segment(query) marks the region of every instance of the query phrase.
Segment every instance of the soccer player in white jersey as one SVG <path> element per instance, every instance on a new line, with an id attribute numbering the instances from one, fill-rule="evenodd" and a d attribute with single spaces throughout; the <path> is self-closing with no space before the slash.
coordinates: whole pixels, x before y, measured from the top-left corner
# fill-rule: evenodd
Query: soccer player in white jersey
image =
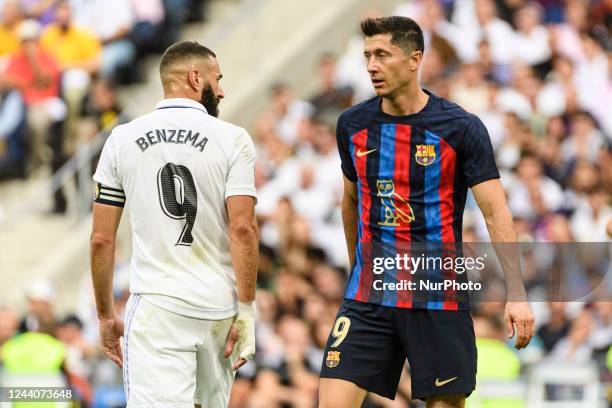
<path id="1" fill-rule="evenodd" d="M 102 345 L 107 356 L 123 368 L 124 386 L 129 407 L 192 407 L 219 408 L 227 406 L 235 371 L 255 354 L 254 304 L 258 251 L 258 235 L 254 212 L 256 200 L 254 181 L 254 144 L 245 129 L 217 119 L 219 101 L 224 95 L 219 82 L 222 77 L 215 53 L 195 42 L 182 42 L 169 47 L 161 58 L 160 73 L 165 99 L 158 103 L 154 111 L 115 128 L 105 144 L 94 178 L 97 187 L 93 211 L 93 230 L 91 240 L 91 264 Z M 116 234 L 125 203 L 128 207 L 133 234 L 133 251 L 130 270 L 130 298 L 126 307 L 125 321 L 119 317 L 113 303 L 112 283 Z"/>

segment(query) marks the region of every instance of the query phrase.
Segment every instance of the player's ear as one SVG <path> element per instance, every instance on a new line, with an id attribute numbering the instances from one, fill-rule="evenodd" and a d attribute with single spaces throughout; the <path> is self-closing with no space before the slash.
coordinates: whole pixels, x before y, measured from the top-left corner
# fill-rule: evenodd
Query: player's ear
<path id="1" fill-rule="evenodd" d="M 195 91 L 199 91 L 201 88 L 201 83 L 203 79 L 200 74 L 200 72 L 197 68 L 193 68 L 188 71 L 188 76 L 187 80 L 188 82 L 188 86 L 194 90 Z"/>
<path id="2" fill-rule="evenodd" d="M 423 58 L 423 53 L 420 51 L 414 51 L 410 56 L 409 61 L 410 71 L 414 71 L 418 70 L 419 67 Z"/>

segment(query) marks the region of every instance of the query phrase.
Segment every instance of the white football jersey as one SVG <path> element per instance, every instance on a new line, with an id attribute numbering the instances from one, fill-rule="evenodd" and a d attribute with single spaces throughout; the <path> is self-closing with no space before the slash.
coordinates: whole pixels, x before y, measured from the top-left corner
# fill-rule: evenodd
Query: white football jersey
<path id="1" fill-rule="evenodd" d="M 129 212 L 133 235 L 133 250 L 130 275 L 130 293 L 141 295 L 155 305 L 175 313 L 191 317 L 216 320 L 230 317 L 237 313 L 236 283 L 229 250 L 229 222 L 225 201 L 229 196 L 240 195 L 256 196 L 254 181 L 254 144 L 244 129 L 208 115 L 204 107 L 193 100 L 177 98 L 162 100 L 154 111 L 115 128 L 105 143 L 94 178 L 97 183 L 96 202 L 121 206 L 126 202 Z"/>

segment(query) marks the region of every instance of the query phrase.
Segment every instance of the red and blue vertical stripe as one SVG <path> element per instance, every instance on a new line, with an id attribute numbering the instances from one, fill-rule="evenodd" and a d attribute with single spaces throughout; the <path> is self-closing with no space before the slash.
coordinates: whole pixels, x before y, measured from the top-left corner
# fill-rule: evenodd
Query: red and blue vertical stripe
<path id="1" fill-rule="evenodd" d="M 396 124 L 383 124 L 381 127 L 380 155 L 379 168 L 379 179 L 384 180 L 391 180 L 395 181 L 398 177 L 395 173 L 396 145 Z M 382 252 L 380 255 L 393 258 L 396 254 L 396 236 L 395 232 L 397 227 L 393 226 L 379 226 L 380 230 L 381 248 Z M 397 291 L 384 291 L 382 294 L 382 304 L 386 306 L 395 306 L 397 302 Z M 394 269 L 387 271 L 383 276 L 384 282 L 391 283 L 397 282 L 397 271 Z M 379 220 L 384 220 L 386 208 L 378 198 L 378 206 Z"/>
<path id="2" fill-rule="evenodd" d="M 409 125 L 397 124 L 395 131 L 395 146 L 396 154 L 394 163 L 395 185 L 395 192 L 404 199 L 409 200 L 410 194 L 410 164 L 412 156 L 411 149 L 411 133 L 412 129 Z M 396 244 L 397 252 L 410 254 L 411 248 L 410 243 L 412 240 L 410 223 L 403 223 L 395 229 Z M 398 291 L 395 307 L 412 308 L 412 291 Z M 409 270 L 402 269 L 397 271 L 397 281 L 412 281 L 412 275 Z"/>
<path id="3" fill-rule="evenodd" d="M 371 253 L 369 245 L 372 241 L 372 235 L 370 227 L 370 212 L 372 196 L 366 175 L 366 164 L 367 156 L 358 156 L 356 153 L 358 148 L 356 146 L 368 146 L 368 130 L 364 129 L 351 137 L 350 150 L 351 155 L 355 164 L 358 179 L 357 183 L 359 224 L 358 231 L 358 237 L 355 262 L 347 288 L 346 293 L 346 297 L 360 301 L 368 301 L 369 295 L 369 288 L 362 279 L 362 271 L 367 268 L 366 262 L 370 257 L 364 251 Z M 365 242 L 367 247 L 361 245 Z"/>
<path id="4" fill-rule="evenodd" d="M 451 243 L 455 241 L 453 226 L 454 198 L 454 176 L 456 161 L 456 155 L 452 147 L 448 145 L 444 139 L 429 131 L 425 131 L 425 144 L 434 146 L 436 159 L 431 165 L 425 166 L 424 200 L 426 232 L 426 242 L 433 244 L 429 256 L 443 257 L 447 252 L 444 245 L 434 245 L 436 244 Z M 431 294 L 427 304 L 427 309 L 437 309 L 442 310 L 457 309 L 457 303 L 451 300 L 447 301 L 443 299 L 454 299 L 454 295 L 440 291 Z M 447 278 L 452 278 L 453 271 L 428 271 L 427 277 L 431 282 L 435 281 L 440 282 Z"/>

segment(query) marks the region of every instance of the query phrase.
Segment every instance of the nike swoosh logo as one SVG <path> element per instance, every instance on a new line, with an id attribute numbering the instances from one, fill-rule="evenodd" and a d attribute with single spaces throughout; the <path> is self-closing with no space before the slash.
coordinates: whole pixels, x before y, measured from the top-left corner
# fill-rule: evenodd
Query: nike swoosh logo
<path id="1" fill-rule="evenodd" d="M 377 150 L 378 149 L 374 149 L 366 151 L 359 150 L 356 152 L 356 156 L 358 157 L 362 157 L 367 155 Z"/>
<path id="2" fill-rule="evenodd" d="M 435 382 L 435 386 L 437 387 L 441 387 L 457 379 L 459 377 L 455 377 L 442 381 L 440 381 L 439 378 L 436 378 Z"/>

